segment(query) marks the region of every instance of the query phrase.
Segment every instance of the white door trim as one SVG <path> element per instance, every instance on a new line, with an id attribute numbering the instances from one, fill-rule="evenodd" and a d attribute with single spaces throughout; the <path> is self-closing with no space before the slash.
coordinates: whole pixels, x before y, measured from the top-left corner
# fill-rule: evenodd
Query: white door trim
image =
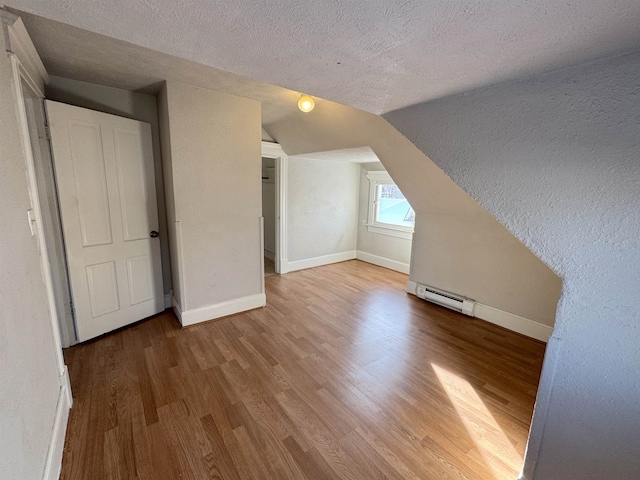
<path id="1" fill-rule="evenodd" d="M 23 77 L 33 86 L 37 89 L 40 95 L 44 98 L 42 88 L 49 80 L 46 70 L 36 50 L 20 17 L 6 10 L 0 8 L 0 19 L 4 26 L 6 49 L 7 53 L 16 55 L 21 65 Z"/>
<path id="2" fill-rule="evenodd" d="M 287 155 L 283 149 L 280 144 L 272 142 L 262 141 L 261 143 L 262 157 L 269 158 L 274 158 L 282 157 Z"/>
<path id="3" fill-rule="evenodd" d="M 264 256 L 264 218 L 262 215 L 259 219 L 259 224 L 260 246 L 260 254 L 259 261 L 260 267 L 261 289 L 261 294 L 265 294 L 266 289 L 265 288 L 265 264 L 263 256 Z"/>
<path id="4" fill-rule="evenodd" d="M 38 64 L 42 65 L 19 17 L 0 9 L 0 13 L 6 37 L 12 40 L 7 43 L 7 52 L 11 61 L 15 98 L 18 110 L 18 119 L 25 156 L 27 174 L 32 205 L 32 209 L 43 277 L 47 299 L 52 337 L 58 373 L 60 380 L 66 378 L 66 368 L 63 355 L 54 291 L 50 274 L 48 252 L 45 240 L 41 210 L 36 178 L 34 161 L 22 86 L 23 79 L 32 88 L 35 93 L 43 98 L 43 82 L 48 79 L 43 66 L 39 69 Z M 68 398 L 72 398 L 70 389 L 67 393 Z M 27 68 L 23 65 L 22 60 L 26 61 Z M 66 387 L 66 380 L 60 385 Z"/>
<path id="5" fill-rule="evenodd" d="M 287 249 L 287 211 L 286 207 L 287 203 L 288 185 L 288 157 L 286 153 L 279 144 L 275 143 L 262 141 L 262 157 L 275 159 L 276 173 L 276 214 L 275 245 L 275 259 L 274 264 L 276 273 L 283 274 L 288 272 Z"/>
<path id="6" fill-rule="evenodd" d="M 67 367 L 64 362 L 60 333 L 60 325 L 58 319 L 47 246 L 44 231 L 34 159 L 23 86 L 23 81 L 36 97 L 44 98 L 43 88 L 48 79 L 47 73 L 28 35 L 20 18 L 0 8 L 0 17 L 6 41 L 6 50 L 11 62 L 14 92 L 18 113 L 17 119 L 23 144 L 31 206 L 29 214 L 30 227 L 35 229 L 43 278 L 47 300 L 52 339 L 59 383 L 59 391 L 53 428 L 45 461 L 44 480 L 51 480 L 58 477 L 61 469 L 64 441 L 69 413 L 73 400 Z"/>

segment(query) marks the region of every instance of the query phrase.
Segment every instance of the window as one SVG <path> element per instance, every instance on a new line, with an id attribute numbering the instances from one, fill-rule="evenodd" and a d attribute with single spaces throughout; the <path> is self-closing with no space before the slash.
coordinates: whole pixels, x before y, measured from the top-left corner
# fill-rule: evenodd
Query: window
<path id="1" fill-rule="evenodd" d="M 377 233 L 411 239 L 415 221 L 415 213 L 409 203 L 400 190 L 395 184 L 387 172 L 371 171 L 366 174 L 370 184 L 368 222 L 367 227 L 369 232 Z"/>

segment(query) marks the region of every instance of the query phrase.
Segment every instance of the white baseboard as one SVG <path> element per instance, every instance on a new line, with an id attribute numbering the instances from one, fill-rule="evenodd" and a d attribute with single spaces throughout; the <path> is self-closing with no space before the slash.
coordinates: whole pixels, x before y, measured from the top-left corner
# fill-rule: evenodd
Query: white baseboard
<path id="1" fill-rule="evenodd" d="M 172 308 L 173 310 L 182 325 L 182 308 L 177 299 L 172 294 L 171 297 L 172 304 Z"/>
<path id="2" fill-rule="evenodd" d="M 288 260 L 286 259 L 281 259 L 280 262 L 280 269 L 279 274 L 285 274 L 289 272 Z"/>
<path id="3" fill-rule="evenodd" d="M 556 376 L 560 356 L 562 352 L 563 342 L 562 338 L 552 334 L 547 343 L 544 360 L 543 368 L 538 386 L 534 411 L 530 430 L 525 452 L 525 456 L 521 472 L 517 480 L 532 480 L 534 479 L 545 430 L 549 417 L 550 403 Z"/>
<path id="4" fill-rule="evenodd" d="M 171 308 L 172 306 L 172 293 L 169 293 L 164 295 L 164 305 L 165 309 L 167 308 Z"/>
<path id="5" fill-rule="evenodd" d="M 349 251 L 327 255 L 296 261 L 288 262 L 287 267 L 287 271 L 289 272 L 340 262 L 356 258 L 356 251 Z"/>
<path id="6" fill-rule="evenodd" d="M 268 250 L 264 249 L 264 257 L 270 260 L 275 261 L 275 253 Z"/>
<path id="7" fill-rule="evenodd" d="M 492 307 L 476 302 L 474 312 L 474 316 L 491 323 L 521 334 L 547 343 L 553 331 L 553 327 L 548 326 L 520 316 Z M 418 283 L 408 280 L 406 289 L 407 293 L 416 295 Z"/>
<path id="8" fill-rule="evenodd" d="M 475 310 L 475 316 L 483 320 L 498 325 L 526 336 L 540 340 L 547 343 L 553 331 L 553 327 L 548 326 L 520 316 L 492 307 L 480 303 L 476 303 Z"/>
<path id="9" fill-rule="evenodd" d="M 58 480 L 61 472 L 63 451 L 67 426 L 72 399 L 69 396 L 67 385 L 64 384 L 60 386 L 52 432 L 44 468 L 43 480 Z"/>
<path id="10" fill-rule="evenodd" d="M 195 309 L 183 311 L 177 301 L 173 298 L 173 307 L 182 325 L 187 326 L 215 319 L 265 306 L 266 304 L 266 295 L 263 293 L 253 295 Z"/>
<path id="11" fill-rule="evenodd" d="M 396 271 L 402 273 L 409 274 L 410 270 L 410 266 L 409 264 L 397 261 L 384 257 L 358 250 L 356 253 L 356 258 L 359 260 L 376 265 Z"/>

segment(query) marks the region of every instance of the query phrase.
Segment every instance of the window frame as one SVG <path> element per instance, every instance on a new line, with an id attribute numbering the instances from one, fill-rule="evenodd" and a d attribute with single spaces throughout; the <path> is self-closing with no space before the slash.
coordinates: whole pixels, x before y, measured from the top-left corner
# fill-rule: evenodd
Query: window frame
<path id="1" fill-rule="evenodd" d="M 378 186 L 385 185 L 392 185 L 397 186 L 389 174 L 385 171 L 368 171 L 366 174 L 369 184 L 368 212 L 367 227 L 368 232 L 397 237 L 411 240 L 414 232 L 414 228 L 380 222 L 376 219 L 376 215 L 378 200 L 377 198 Z"/>

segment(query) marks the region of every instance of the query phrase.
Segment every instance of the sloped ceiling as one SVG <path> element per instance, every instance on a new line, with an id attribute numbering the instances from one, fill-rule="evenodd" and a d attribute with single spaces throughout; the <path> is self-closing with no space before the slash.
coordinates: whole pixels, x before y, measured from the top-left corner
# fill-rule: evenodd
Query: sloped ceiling
<path id="1" fill-rule="evenodd" d="M 529 0 L 406 0 L 393 2 L 378 0 L 318 0 L 310 2 L 295 0 L 250 1 L 246 0 L 109 0 L 7 0 L 9 6 L 91 31 L 253 79 L 307 93 L 378 114 L 450 94 L 612 55 L 640 50 L 640 3 L 636 0 Z"/>

